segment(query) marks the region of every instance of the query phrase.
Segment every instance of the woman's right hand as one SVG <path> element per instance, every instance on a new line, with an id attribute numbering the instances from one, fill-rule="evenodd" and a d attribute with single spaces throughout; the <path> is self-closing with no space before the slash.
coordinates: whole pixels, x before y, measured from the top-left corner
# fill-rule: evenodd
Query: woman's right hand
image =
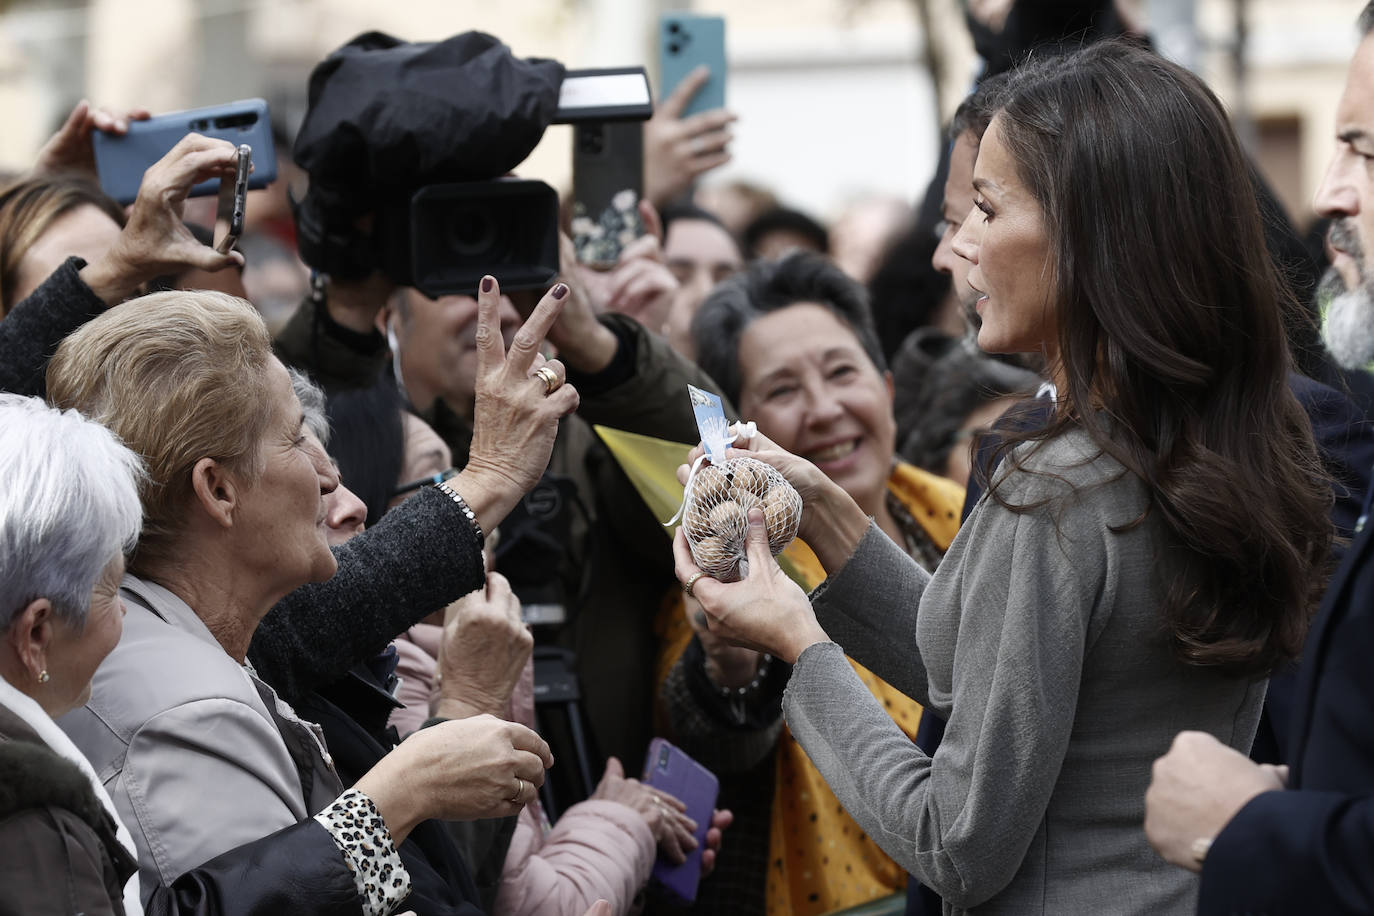
<path id="1" fill-rule="evenodd" d="M 576 388 L 566 383 L 566 370 L 558 360 L 545 360 L 539 350 L 569 296 L 569 286 L 560 282 L 545 294 L 513 339 L 509 352 L 505 348 L 499 325 L 500 288 L 494 277 L 486 276 L 479 287 L 476 338 L 478 355 L 473 432 L 468 465 L 450 484 L 466 500 L 484 531 L 492 531 L 540 478 L 548 464 L 561 417 L 577 409 L 579 400 Z M 535 373 L 546 367 L 555 374 L 560 384 L 552 393 Z"/>
<path id="2" fill-rule="evenodd" d="M 465 719 L 442 722 L 411 734 L 357 782 L 356 787 L 371 799 L 383 815 L 394 842 L 399 845 L 415 825 L 426 819 L 463 820 L 513 816 L 535 797 L 554 758 L 547 744 L 532 729 L 485 714 Z"/>
<path id="3" fill-rule="evenodd" d="M 698 846 L 694 835 L 698 824 L 685 814 L 685 804 L 675 797 L 632 778 L 626 778 L 618 758 L 610 757 L 601 781 L 590 798 L 617 802 L 633 809 L 645 819 L 658 847 L 671 862 L 678 865 L 686 861 L 687 854 Z"/>
<path id="4" fill-rule="evenodd" d="M 237 153 L 233 143 L 192 133 L 186 136 L 146 171 L 125 226 L 109 252 L 81 270 L 82 279 L 98 297 L 112 306 L 125 299 L 144 283 L 156 277 L 196 268 L 212 272 L 243 263 L 243 255 L 236 251 L 223 254 L 197 240 L 182 219 L 185 201 L 192 187 L 203 180 L 233 177 Z"/>

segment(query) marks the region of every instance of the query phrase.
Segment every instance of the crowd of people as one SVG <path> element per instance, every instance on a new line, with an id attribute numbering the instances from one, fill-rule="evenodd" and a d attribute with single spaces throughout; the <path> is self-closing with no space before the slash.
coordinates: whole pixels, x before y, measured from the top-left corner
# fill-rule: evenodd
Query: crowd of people
<path id="1" fill-rule="evenodd" d="M 503 282 L 500 262 L 462 291 L 432 297 L 414 286 L 396 205 L 498 147 L 517 160 L 537 141 L 562 65 L 518 58 L 475 32 L 416 47 L 371 32 L 336 52 L 311 75 L 311 103 L 289 158 L 309 182 L 301 198 L 260 191 L 259 227 L 229 252 L 212 247 L 187 198 L 195 184 L 232 176 L 238 152 L 230 142 L 190 133 L 146 172 L 134 204 L 121 208 L 97 184 L 91 138 L 149 116 L 78 104 L 27 171 L 0 192 L 0 914 L 495 914 L 1374 913 L 1374 682 L 1370 681 L 1374 392 L 1374 240 L 1374 2 L 1365 8 L 1316 211 L 1329 222 L 1327 263 L 1293 269 L 1301 245 L 1207 85 L 1092 2 L 1052 23 L 1021 2 L 994 23 L 970 20 L 986 68 L 952 119 L 939 171 L 916 207 L 872 201 L 828 227 L 752 185 L 700 187 L 743 125 L 728 110 L 683 116 L 703 72 L 668 93 L 645 125 L 640 234 L 611 267 L 583 265 L 566 233 L 550 283 Z M 683 531 L 667 528 L 610 433 L 653 443 L 685 486 L 704 451 L 688 386 L 717 393 L 740 434 L 729 453 L 771 465 L 802 497 L 799 537 L 777 560 L 760 507 L 737 539 L 748 574 L 726 583 L 700 570 Z M 377 128 L 369 106 L 394 102 L 398 61 L 467 65 L 475 48 L 493 88 L 479 104 L 516 99 L 509 121 L 458 118 L 471 99 L 426 100 Z M 652 739 L 666 738 L 715 775 L 714 807 L 652 784 Z M 700 873 L 692 900 L 652 876 L 685 863 Z M 436 133 L 434 123 L 476 123 L 473 136 Z"/>

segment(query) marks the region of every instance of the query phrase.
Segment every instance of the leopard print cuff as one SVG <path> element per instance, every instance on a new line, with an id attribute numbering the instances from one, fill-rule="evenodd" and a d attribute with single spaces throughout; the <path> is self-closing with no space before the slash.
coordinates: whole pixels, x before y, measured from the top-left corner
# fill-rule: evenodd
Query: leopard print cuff
<path id="1" fill-rule="evenodd" d="M 313 818 L 328 831 L 340 849 L 354 877 L 365 916 L 389 916 L 411 893 L 411 879 L 401 860 L 382 816 L 370 798 L 356 789 L 349 789 Z"/>

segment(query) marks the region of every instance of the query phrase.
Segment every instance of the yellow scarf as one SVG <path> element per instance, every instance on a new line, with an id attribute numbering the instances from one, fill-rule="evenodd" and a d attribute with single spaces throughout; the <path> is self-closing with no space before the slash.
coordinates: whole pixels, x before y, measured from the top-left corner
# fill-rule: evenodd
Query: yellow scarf
<path id="1" fill-rule="evenodd" d="M 865 902 L 906 889 L 906 872 L 864 834 L 838 801 L 785 725 L 777 747 L 766 900 L 768 914 L 814 916 Z M 946 550 L 958 530 L 965 489 L 948 480 L 903 463 L 896 464 L 887 485 L 941 550 Z M 657 683 L 662 683 L 693 635 L 684 618 L 681 594 L 667 597 L 655 623 L 660 647 Z M 914 740 L 922 713 L 920 705 L 850 659 L 859 677 L 907 735 Z M 791 560 L 793 574 L 810 590 L 826 577 L 814 553 L 803 542 L 795 541 L 780 559 Z"/>

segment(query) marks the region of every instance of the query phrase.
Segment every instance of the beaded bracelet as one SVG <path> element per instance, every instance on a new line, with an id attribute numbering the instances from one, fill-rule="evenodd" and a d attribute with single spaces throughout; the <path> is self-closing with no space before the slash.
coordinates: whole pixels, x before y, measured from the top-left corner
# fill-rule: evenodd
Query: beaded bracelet
<path id="1" fill-rule="evenodd" d="M 718 692 L 720 696 L 728 705 L 737 723 L 742 724 L 746 719 L 745 703 L 746 699 L 757 692 L 768 675 L 773 657 L 766 653 L 761 656 L 754 678 L 747 684 L 736 688 L 720 686 L 711 680 L 708 672 L 707 678 Z"/>
<path id="2" fill-rule="evenodd" d="M 446 479 L 435 484 L 436 488 L 446 494 L 459 508 L 470 524 L 480 543 L 485 541 L 485 535 L 475 516 L 474 512 L 460 494 L 450 486 Z"/>

